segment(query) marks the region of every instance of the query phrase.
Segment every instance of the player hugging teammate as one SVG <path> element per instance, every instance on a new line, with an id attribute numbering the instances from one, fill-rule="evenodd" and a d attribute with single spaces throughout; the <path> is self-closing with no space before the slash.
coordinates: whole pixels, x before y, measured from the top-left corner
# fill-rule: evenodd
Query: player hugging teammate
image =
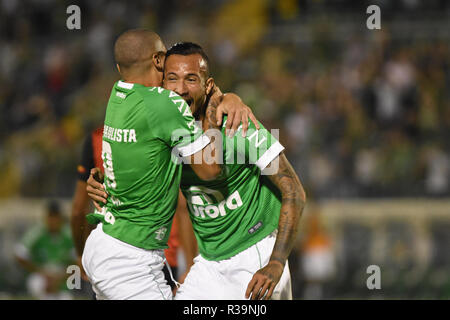
<path id="1" fill-rule="evenodd" d="M 204 179 L 192 164 L 183 164 L 180 187 L 187 201 L 188 208 L 199 250 L 199 254 L 196 258 L 184 282 L 178 290 L 175 299 L 292 299 L 290 275 L 287 259 L 296 238 L 298 225 L 305 203 L 306 198 L 301 182 L 283 153 L 284 148 L 274 136 L 259 123 L 259 129 L 251 122 L 247 136 L 239 132 L 232 137 L 226 136 L 225 123 L 218 129 L 210 119 L 215 118 L 215 109 L 207 108 L 214 86 L 214 81 L 209 72 L 209 60 L 200 46 L 192 43 L 179 43 L 170 48 L 165 55 L 163 87 L 183 98 L 189 106 L 195 119 L 201 122 L 202 129 L 210 136 L 214 136 L 215 152 L 214 157 L 222 159 L 221 174 L 211 179 Z M 88 188 L 94 200 L 99 200 L 101 196 L 106 197 L 103 186 L 90 177 Z M 211 133 L 211 129 L 216 129 L 215 133 Z M 237 131 L 243 131 L 241 126 Z"/>

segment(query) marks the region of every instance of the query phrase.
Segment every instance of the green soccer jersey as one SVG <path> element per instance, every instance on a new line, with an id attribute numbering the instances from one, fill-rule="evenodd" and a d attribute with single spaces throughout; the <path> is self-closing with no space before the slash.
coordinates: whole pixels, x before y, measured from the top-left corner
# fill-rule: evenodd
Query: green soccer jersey
<path id="1" fill-rule="evenodd" d="M 268 164 L 274 160 L 284 148 L 272 134 L 261 125 L 261 129 L 257 130 L 251 122 L 246 138 L 242 137 L 239 130 L 232 139 L 225 136 L 225 122 L 222 128 L 223 149 L 225 168 L 225 174 L 220 178 L 214 181 L 201 181 L 189 166 L 184 164 L 181 183 L 181 189 L 187 200 L 189 211 L 199 248 L 200 253 L 205 259 L 217 261 L 231 257 L 253 245 L 275 230 L 278 225 L 281 203 L 281 194 L 265 175 L 261 175 L 261 170 L 269 170 Z"/>
<path id="2" fill-rule="evenodd" d="M 75 261 L 75 257 L 73 244 L 69 227 L 65 227 L 58 233 L 50 233 L 45 226 L 38 225 L 26 233 L 20 244 L 16 249 L 16 254 L 21 257 L 30 261 L 40 267 L 56 270 L 65 270 L 67 266 Z"/>
<path id="3" fill-rule="evenodd" d="M 176 205 L 182 167 L 176 155 L 189 156 L 204 148 L 210 140 L 197 125 L 186 102 L 177 94 L 159 87 L 151 87 L 119 81 L 114 85 L 105 116 L 102 151 L 105 173 L 105 188 L 108 195 L 107 204 L 103 207 L 102 216 L 95 215 L 103 221 L 103 231 L 111 236 L 134 246 L 146 249 L 166 249 Z"/>

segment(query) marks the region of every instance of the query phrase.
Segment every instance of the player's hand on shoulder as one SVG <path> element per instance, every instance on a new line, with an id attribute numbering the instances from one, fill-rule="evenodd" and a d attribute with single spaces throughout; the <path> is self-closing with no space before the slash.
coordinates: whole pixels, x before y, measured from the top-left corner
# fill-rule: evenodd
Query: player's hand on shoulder
<path id="1" fill-rule="evenodd" d="M 240 97 L 233 93 L 222 94 L 217 86 L 215 86 L 214 89 L 215 90 L 209 101 L 219 105 L 217 105 L 216 117 L 217 125 L 222 125 L 223 114 L 227 114 L 226 132 L 231 138 L 237 130 L 242 122 L 242 136 L 245 137 L 248 129 L 249 123 L 249 118 L 254 123 L 256 128 L 259 129 L 260 128 L 258 122 L 251 109 L 245 104 L 243 102 Z"/>

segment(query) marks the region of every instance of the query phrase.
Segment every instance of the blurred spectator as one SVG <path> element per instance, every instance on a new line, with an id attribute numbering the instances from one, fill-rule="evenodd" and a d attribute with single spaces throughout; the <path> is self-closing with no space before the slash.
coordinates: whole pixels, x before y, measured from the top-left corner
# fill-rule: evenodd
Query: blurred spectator
<path id="1" fill-rule="evenodd" d="M 66 270 L 68 266 L 75 263 L 74 249 L 70 232 L 57 202 L 49 202 L 45 218 L 45 225 L 39 225 L 34 227 L 26 233 L 21 242 L 16 246 L 15 253 L 15 257 L 17 261 L 24 269 L 30 273 L 27 280 L 27 286 L 28 292 L 34 299 L 70 299 L 72 296 L 68 290 L 66 284 L 67 275 Z"/>
<path id="2" fill-rule="evenodd" d="M 158 31 L 169 46 L 178 41 L 192 41 L 201 43 L 214 63 L 213 75 L 223 92 L 237 92 L 268 129 L 279 129 L 280 139 L 292 164 L 304 182 L 308 194 L 313 194 L 318 200 L 334 198 L 448 197 L 450 190 L 450 115 L 450 35 L 448 28 L 450 1 L 375 1 L 382 9 L 382 30 L 365 29 L 367 1 L 228 0 L 104 1 L 78 1 L 81 11 L 81 30 L 67 30 L 65 9 L 72 2 L 51 0 L 0 0 L 0 198 L 25 197 L 55 197 L 70 198 L 74 193 L 75 172 L 84 134 L 96 128 L 102 122 L 112 83 L 117 80 L 112 53 L 113 39 L 127 28 L 145 27 Z M 305 260 L 299 261 L 301 273 L 308 276 L 309 286 L 306 297 L 327 297 L 322 289 L 334 267 L 324 265 L 324 261 L 334 261 L 329 249 L 332 244 L 318 221 L 313 220 L 304 249 Z M 361 284 L 359 268 L 368 262 L 366 250 L 370 243 L 369 229 L 351 224 L 343 233 L 345 268 L 334 273 L 339 296 L 339 280 L 347 281 L 340 292 L 345 293 L 351 283 Z M 434 244 L 442 246 L 440 252 L 449 252 L 447 243 L 437 238 Z M 401 247 L 397 246 L 390 254 L 403 253 Z M 361 296 L 350 291 L 349 298 Z"/>
<path id="3" fill-rule="evenodd" d="M 305 222 L 308 225 L 306 226 L 307 234 L 303 240 L 300 254 L 301 260 L 300 266 L 305 282 L 303 296 L 304 299 L 323 299 L 325 294 L 324 285 L 331 280 L 335 272 L 335 261 L 334 252 L 332 246 L 331 239 L 327 234 L 320 220 L 320 216 L 319 211 L 316 210 L 312 211 Z"/>
<path id="4" fill-rule="evenodd" d="M 450 178 L 450 162 L 449 155 L 444 152 L 441 148 L 437 147 L 432 147 L 426 151 L 426 173 L 425 184 L 427 192 L 432 195 L 443 195 L 448 194 L 449 190 Z"/>
<path id="5" fill-rule="evenodd" d="M 51 196 L 70 197 L 74 186 L 65 182 L 75 179 L 73 170 L 84 132 L 92 130 L 102 121 L 111 83 L 116 80 L 111 47 L 115 36 L 127 28 L 140 27 L 155 28 L 170 45 L 176 41 L 189 40 L 201 42 L 215 62 L 214 76 L 223 91 L 237 91 L 267 128 L 280 129 L 280 138 L 295 167 L 301 174 L 308 188 L 320 198 L 335 197 L 444 196 L 448 190 L 448 174 L 449 142 L 438 142 L 450 133 L 449 89 L 450 79 L 450 49 L 446 29 L 449 5 L 445 0 L 422 5 L 419 1 L 382 2 L 383 30 L 369 31 L 361 29 L 364 2 L 357 5 L 350 1 L 304 1 L 280 0 L 266 2 L 257 0 L 237 1 L 208 0 L 152 2 L 136 1 L 125 5 L 119 1 L 80 2 L 82 17 L 82 30 L 71 31 L 66 28 L 63 13 L 68 2 L 48 0 L 44 2 L 27 0 L 23 6 L 12 0 L 2 0 L 0 6 L 0 163 L 3 170 L 0 182 L 0 196 Z M 421 32 L 404 32 L 402 25 L 394 23 L 403 18 L 409 29 L 419 28 Z M 428 148 L 438 143 L 440 147 Z"/>

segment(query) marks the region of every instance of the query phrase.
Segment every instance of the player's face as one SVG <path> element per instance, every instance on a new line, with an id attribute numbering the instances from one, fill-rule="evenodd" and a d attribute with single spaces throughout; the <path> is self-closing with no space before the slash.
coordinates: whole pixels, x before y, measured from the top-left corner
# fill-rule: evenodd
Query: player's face
<path id="1" fill-rule="evenodd" d="M 62 227 L 63 221 L 62 217 L 58 215 L 48 215 L 47 218 L 47 226 L 48 230 L 52 233 L 58 233 Z"/>
<path id="2" fill-rule="evenodd" d="M 207 95 L 211 89 L 208 84 L 213 81 L 205 78 L 206 63 L 200 54 L 193 54 L 188 56 L 180 55 L 171 55 L 165 60 L 164 79 L 163 84 L 164 88 L 175 92 L 181 96 L 189 105 L 193 114 L 199 111 L 205 103 Z"/>

